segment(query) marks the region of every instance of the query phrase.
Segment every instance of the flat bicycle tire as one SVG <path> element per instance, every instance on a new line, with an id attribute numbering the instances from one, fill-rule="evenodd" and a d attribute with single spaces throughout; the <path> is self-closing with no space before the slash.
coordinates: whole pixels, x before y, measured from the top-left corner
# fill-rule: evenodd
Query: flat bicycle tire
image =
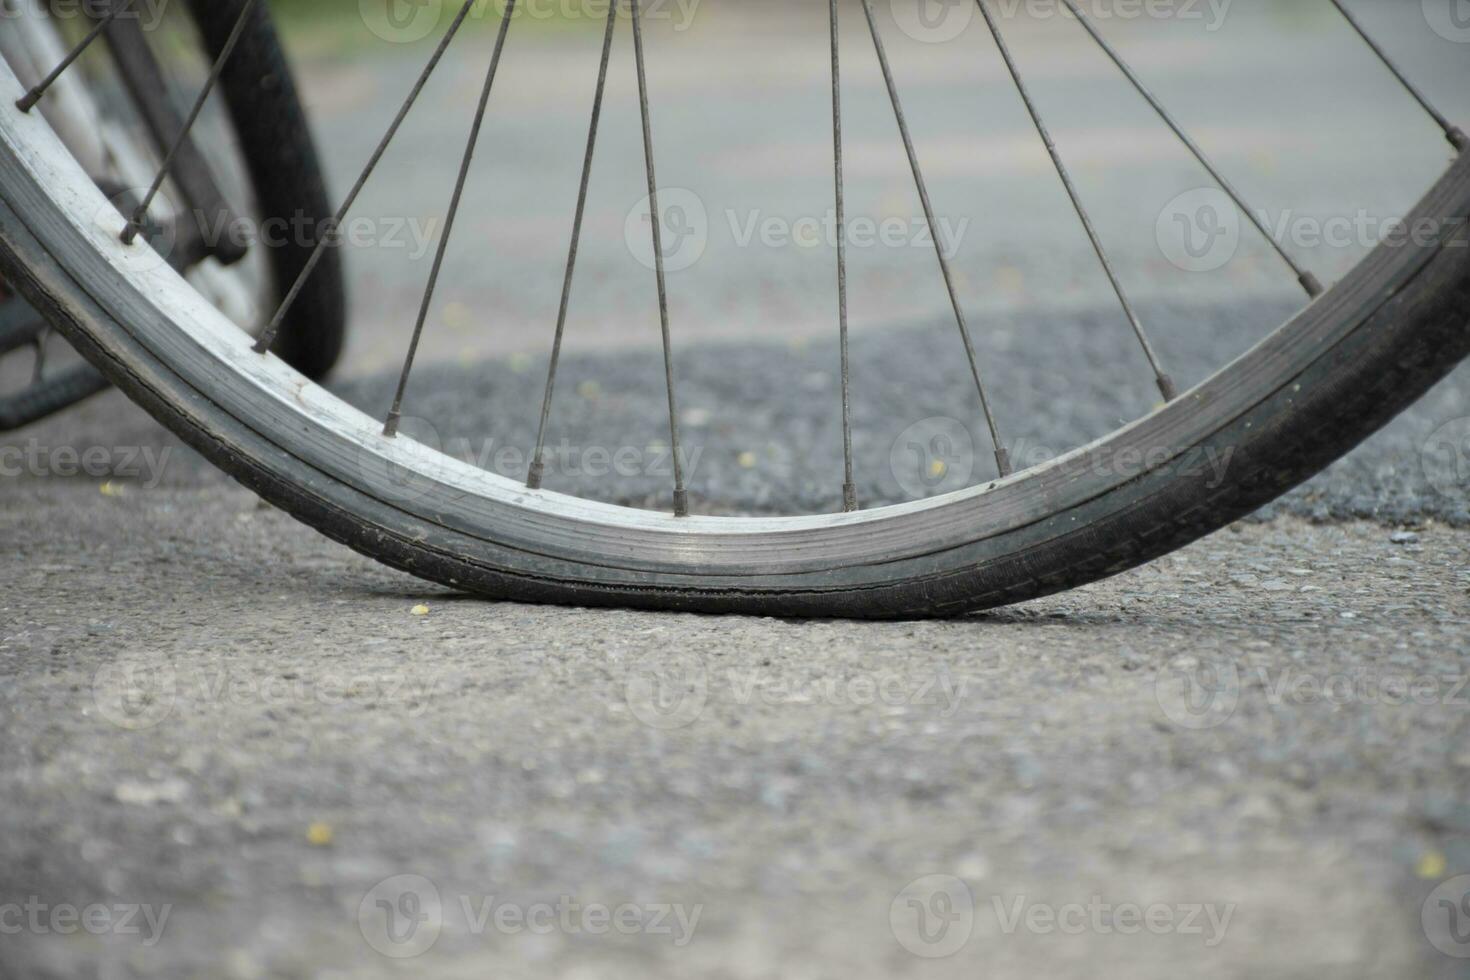
<path id="1" fill-rule="evenodd" d="M 446 459 L 407 496 L 386 478 L 379 462 L 405 452 L 407 465 L 429 465 L 429 451 L 381 438 L 380 424 L 354 412 L 271 358 L 249 359 L 248 338 L 231 336 L 180 293 L 166 268 L 133 275 L 106 235 L 87 227 L 86 189 L 58 191 L 45 136 L 16 112 L 0 109 L 0 270 L 117 385 L 203 455 L 269 501 L 332 538 L 389 565 L 461 590 L 508 600 L 792 616 L 892 617 L 949 615 L 1040 597 L 1115 574 L 1181 547 L 1249 513 L 1311 476 L 1366 438 L 1448 373 L 1470 350 L 1470 156 L 1461 156 L 1405 219 L 1440 229 L 1433 239 L 1382 245 L 1316 302 L 1253 348 L 1176 400 L 1098 442 L 993 484 L 909 505 L 819 518 L 681 519 L 533 491 Z M 1186 465 L 1192 452 L 1208 448 L 1232 454 L 1224 483 Z M 1129 474 L 1099 462 L 1162 448 L 1156 463 Z"/>

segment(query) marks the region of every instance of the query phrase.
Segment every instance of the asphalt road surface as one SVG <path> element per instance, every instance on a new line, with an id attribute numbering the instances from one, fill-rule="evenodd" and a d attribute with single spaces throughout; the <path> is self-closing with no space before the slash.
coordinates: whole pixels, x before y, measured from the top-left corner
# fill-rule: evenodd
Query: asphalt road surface
<path id="1" fill-rule="evenodd" d="M 1 977 L 863 977 L 1460 977 L 1470 950 L 1470 374 L 1463 369 L 1344 461 L 1252 519 L 1144 568 L 1067 595 L 945 623 L 817 623 L 528 607 L 466 598 L 400 575 L 318 538 L 214 472 L 114 392 L 0 443 L 0 948 Z M 650 68 L 665 183 L 688 190 L 695 261 L 672 277 L 677 369 L 696 507 L 707 512 L 821 512 L 841 491 L 831 250 L 786 243 L 778 233 L 825 213 L 825 32 L 820 10 L 706 4 L 684 31 L 650 20 Z M 1150 409 L 1149 374 L 988 50 L 978 20 L 939 44 L 906 33 L 883 20 L 941 213 L 967 225 L 953 256 L 1014 457 L 1039 463 Z M 530 25 L 506 57 L 507 98 L 497 101 L 408 403 L 414 436 L 516 477 L 533 440 L 597 43 L 596 24 Z M 1240 3 L 1210 24 L 1178 18 L 1107 25 L 1146 70 L 1179 80 L 1174 96 L 1214 149 L 1326 280 L 1342 274 L 1371 242 L 1310 245 L 1310 232 L 1335 217 L 1371 229 L 1405 208 L 1445 162 L 1444 147 L 1321 5 Z M 1194 382 L 1262 337 L 1301 303 L 1270 251 L 1244 231 L 1219 269 L 1189 272 L 1158 228 L 1175 198 L 1204 184 L 1060 19 L 1018 21 L 1014 37 L 1157 344 L 1181 383 Z M 635 243 L 640 158 L 627 49 L 620 46 L 552 432 L 551 487 L 637 506 L 667 505 L 656 307 Z M 985 479 L 991 457 L 931 253 L 904 241 L 854 252 L 854 406 L 860 495 L 869 506 L 943 490 L 911 437 L 944 432 L 943 479 Z M 360 26 L 295 36 L 336 184 L 348 182 L 429 42 L 381 47 Z M 367 216 L 403 227 L 438 215 L 490 33 L 479 24 L 363 202 Z M 353 251 L 354 336 L 335 391 L 368 411 L 383 412 L 428 263 L 411 243 Z M 902 219 L 916 208 L 856 7 L 845 15 L 854 215 Z M 1470 118 L 1467 46 L 1432 30 L 1431 5 L 1355 4 L 1457 118 Z M 1347 105 L 1373 125 L 1343 125 Z M 956 117 L 975 127 L 943 140 Z"/>

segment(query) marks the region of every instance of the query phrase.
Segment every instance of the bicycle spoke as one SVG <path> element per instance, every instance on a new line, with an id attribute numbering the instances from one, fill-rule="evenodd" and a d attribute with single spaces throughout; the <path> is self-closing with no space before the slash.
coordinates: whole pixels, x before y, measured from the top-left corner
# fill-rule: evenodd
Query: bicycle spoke
<path id="1" fill-rule="evenodd" d="M 871 0 L 862 0 L 870 32 L 904 146 L 915 181 L 945 283 L 991 437 L 1000 476 L 1010 475 L 1011 467 L 1007 450 L 1002 443 L 981 376 L 977 357 L 941 239 L 929 196 L 886 54 L 871 6 Z"/>
<path id="2" fill-rule="evenodd" d="M 1317 277 L 1299 265 L 1270 232 L 1259 215 L 1249 207 L 1240 193 L 1177 122 L 1116 49 L 1109 44 L 1089 19 L 1082 14 L 1074 0 L 1062 0 L 1074 17 L 1175 135 L 1209 173 L 1219 187 L 1230 197 L 1237 207 L 1260 232 L 1291 270 L 1309 296 L 1315 298 L 1324 291 Z"/>
<path id="3" fill-rule="evenodd" d="M 150 187 L 133 213 L 121 236 L 124 243 L 132 244 L 146 223 L 147 212 L 173 165 L 174 161 L 219 79 L 226 65 L 234 51 L 259 0 L 246 0 L 227 40 L 214 63 L 208 76 L 181 128 L 169 148 Z"/>
<path id="4" fill-rule="evenodd" d="M 29 112 L 63 73 L 86 51 L 117 17 L 131 7 L 135 0 L 124 0 L 112 8 L 63 59 L 45 78 L 26 93 L 15 105 L 23 112 Z"/>
<path id="5" fill-rule="evenodd" d="M 661 324 L 665 377 L 668 399 L 674 478 L 674 512 L 676 517 L 688 516 L 688 497 L 684 480 L 674 379 L 668 305 L 663 256 L 661 228 L 662 215 L 658 206 L 648 92 L 643 48 L 639 0 L 630 0 L 644 150 L 649 197 L 650 219 Z"/>
<path id="6" fill-rule="evenodd" d="M 458 14 L 448 28 L 368 162 L 336 213 L 326 226 L 302 270 L 254 346 L 255 352 L 263 354 L 270 349 L 286 316 L 319 263 L 340 227 L 435 70 L 449 46 L 478 0 L 466 0 Z"/>
<path id="7" fill-rule="evenodd" d="M 414 362 L 465 188 L 507 35 L 513 16 L 516 0 L 507 0 L 490 62 L 480 96 L 439 242 L 391 409 L 384 426 L 384 436 L 396 437 L 404 398 Z"/>
<path id="8" fill-rule="evenodd" d="M 1340 0 L 1329 0 L 1342 16 L 1408 92 L 1434 120 L 1440 126 L 1449 142 L 1461 153 L 1470 148 L 1470 139 L 1464 131 L 1455 126 L 1433 106 L 1417 86 L 1412 83 L 1385 51 L 1368 33 L 1356 18 Z"/>
<path id="9" fill-rule="evenodd" d="M 845 511 L 852 512 L 859 509 L 855 485 L 851 417 L 849 335 L 845 227 L 845 208 L 838 10 L 837 0 L 830 0 L 832 90 L 837 252 L 837 275 L 839 314 L 839 332 L 844 474 L 843 498 Z"/>
<path id="10" fill-rule="evenodd" d="M 1058 150 L 1027 88 L 999 27 L 983 0 L 975 0 L 1024 105 L 1071 201 L 1108 279 L 1155 375 L 1157 386 L 1165 401 L 1172 401 L 1178 394 L 1172 379 L 1164 369 L 1132 304 L 1129 300 Z"/>
<path id="11" fill-rule="evenodd" d="M 538 489 L 542 484 L 544 469 L 544 445 L 573 282 L 588 193 L 616 23 L 617 0 L 609 0 L 608 14 L 581 178 L 568 257 L 535 448 L 527 480 L 528 489 Z"/>

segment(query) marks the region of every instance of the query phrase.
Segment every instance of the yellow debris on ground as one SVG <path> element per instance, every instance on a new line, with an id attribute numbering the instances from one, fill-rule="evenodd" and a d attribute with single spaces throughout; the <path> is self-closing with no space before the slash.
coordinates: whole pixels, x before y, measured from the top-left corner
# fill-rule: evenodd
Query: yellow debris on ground
<path id="1" fill-rule="evenodd" d="M 1420 879 L 1438 879 L 1445 873 L 1447 863 L 1443 854 L 1437 851 L 1427 851 L 1421 856 L 1416 864 L 1415 873 Z"/>

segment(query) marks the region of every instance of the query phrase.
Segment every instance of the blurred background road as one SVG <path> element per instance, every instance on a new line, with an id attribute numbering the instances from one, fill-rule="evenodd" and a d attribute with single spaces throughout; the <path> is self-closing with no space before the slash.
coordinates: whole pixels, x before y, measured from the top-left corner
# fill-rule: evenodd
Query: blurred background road
<path id="1" fill-rule="evenodd" d="M 1462 369 L 1367 445 L 1254 520 L 1150 567 L 1074 594 L 949 624 L 814 624 L 543 609 L 465 600 L 382 569 L 309 535 L 215 474 L 114 392 L 1 442 L 41 461 L 0 481 L 0 745 L 0 927 L 11 904 L 171 907 L 159 935 L 43 928 L 0 934 L 0 976 L 710 975 L 725 976 L 1462 976 L 1470 854 L 1465 622 L 1470 621 L 1470 376 Z M 675 362 L 699 508 L 750 512 L 831 510 L 840 491 L 834 252 L 823 233 L 832 198 L 825 3 L 651 3 L 646 38 L 658 168 L 668 214 Z M 1154 404 L 1148 372 L 973 5 L 883 0 L 874 4 L 1012 455 L 1036 462 L 1108 431 Z M 1370 250 L 1448 163 L 1449 146 L 1325 1 L 1090 2 L 1087 9 L 1306 266 L 1331 283 Z M 605 7 L 524 2 L 509 42 L 408 401 L 419 434 L 518 478 L 497 450 L 529 451 L 561 285 Z M 1237 217 L 1218 237 L 1196 222 L 1207 177 L 1055 3 L 999 0 L 994 8 L 1128 288 L 1176 378 L 1192 385 L 1300 308 L 1301 292 L 1268 245 Z M 891 452 L 909 427 L 954 418 L 972 434 L 945 462 L 951 473 L 985 479 L 989 449 L 859 5 L 842 5 L 849 219 L 897 229 L 891 241 L 850 248 L 856 450 L 867 504 L 932 491 Z M 660 448 L 662 383 L 630 34 L 620 21 L 552 432 L 574 461 L 589 447 Z M 335 390 L 375 415 L 387 408 L 497 23 L 477 10 L 360 202 L 370 241 L 349 253 L 353 332 Z M 278 6 L 335 188 L 349 186 L 452 13 L 450 3 L 302 2 Z M 1461 1 L 1358 2 L 1351 6 L 1451 118 L 1470 122 L 1470 12 Z M 609 481 L 561 464 L 548 485 L 639 506 L 665 506 L 668 477 L 650 467 Z M 58 447 L 136 449 L 135 471 L 104 482 L 52 473 Z M 485 914 L 557 904 L 637 909 L 627 936 L 571 912 L 543 931 Z M 1172 924 L 1133 930 L 1122 908 L 1158 905 Z"/>
<path id="2" fill-rule="evenodd" d="M 833 206 L 826 5 L 700 3 L 686 16 L 670 1 L 647 15 L 648 66 L 658 167 L 666 205 L 686 208 L 687 230 L 670 223 L 674 324 L 681 346 L 716 340 L 823 338 L 835 330 L 834 250 L 823 240 L 805 246 L 748 232 L 773 218 L 787 225 L 828 215 Z M 1272 225 L 1295 229 L 1363 212 L 1372 224 L 1402 213 L 1444 167 L 1450 149 L 1327 3 L 1179 3 L 1161 4 L 1176 17 L 1100 18 L 1104 30 Z M 971 310 L 1110 308 L 1108 288 L 973 3 L 875 5 L 941 225 L 947 225 L 961 294 Z M 601 38 L 598 20 L 537 19 L 535 5 L 512 26 L 428 348 L 446 361 L 497 351 L 545 355 L 559 295 Z M 1054 3 L 1015 1 L 998 10 L 1016 56 L 1131 291 L 1140 299 L 1237 302 L 1253 296 L 1295 302 L 1298 289 L 1258 234 L 1242 234 L 1238 253 L 1213 274 L 1177 269 L 1159 243 L 1158 220 L 1173 199 L 1210 182 L 1080 27 Z M 647 227 L 627 224 L 645 194 L 630 33 L 625 22 L 617 38 L 568 335 L 572 349 L 657 343 L 652 277 L 638 261 Z M 305 84 L 338 185 L 348 185 L 390 119 L 439 33 L 411 44 L 387 45 L 351 22 L 302 35 Z M 361 214 L 433 222 L 442 216 L 488 55 L 493 23 L 476 22 L 452 50 L 361 204 Z M 843 10 L 844 98 L 849 220 L 915 222 L 919 206 L 859 5 Z M 901 247 L 852 247 L 852 326 L 859 331 L 941 318 L 949 311 L 931 252 L 910 234 Z M 1470 110 L 1465 47 L 1435 35 L 1418 10 L 1369 2 L 1361 16 L 1452 117 Z M 382 246 L 355 257 L 355 300 L 376 328 L 413 322 L 427 265 Z M 1369 249 L 1359 234 L 1337 245 L 1288 244 L 1326 282 L 1340 276 Z M 355 334 L 352 366 L 394 366 L 403 337 L 369 328 Z"/>

